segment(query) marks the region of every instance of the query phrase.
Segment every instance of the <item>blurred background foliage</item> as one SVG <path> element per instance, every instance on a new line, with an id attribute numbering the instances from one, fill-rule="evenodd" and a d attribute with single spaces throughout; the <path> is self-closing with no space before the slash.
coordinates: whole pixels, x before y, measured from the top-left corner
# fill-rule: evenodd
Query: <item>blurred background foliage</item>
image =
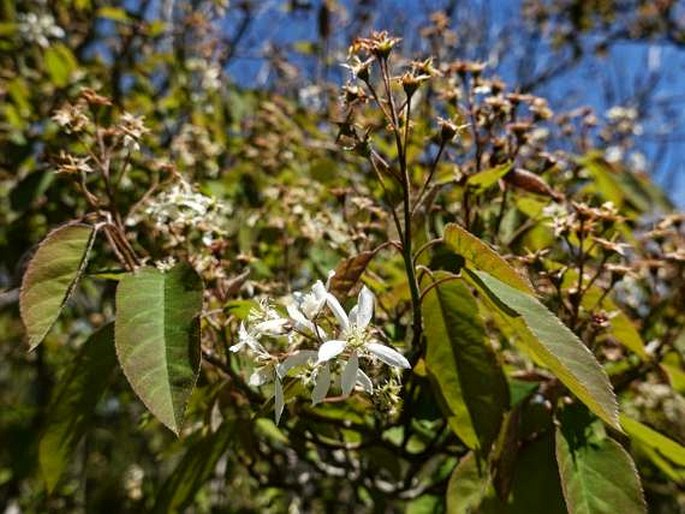
<path id="1" fill-rule="evenodd" d="M 610 200 L 625 219 L 611 229 L 634 247 L 631 262 L 620 265 L 596 284 L 615 288 L 617 302 L 638 327 L 638 336 L 659 359 L 659 365 L 641 365 L 605 336 L 604 363 L 615 367 L 625 412 L 685 445 L 683 306 L 685 302 L 683 223 L 673 204 L 683 205 L 682 113 L 685 53 L 685 9 L 679 1 L 616 0 L 428 1 L 197 1 L 0 0 L 0 425 L 0 502 L 7 512 L 124 512 L 169 511 L 194 499 L 192 512 L 285 512 L 289 508 L 315 512 L 368 509 L 377 511 L 439 512 L 447 477 L 463 449 L 427 468 L 393 453 L 393 445 L 379 444 L 362 457 L 362 473 L 400 481 L 414 473 L 429 475 L 436 488 L 391 498 L 371 483 L 350 484 L 325 467 L 337 450 L 330 448 L 308 463 L 295 462 L 288 445 L 304 445 L 312 437 L 306 426 L 293 427 L 290 440 L 262 417 L 253 419 L 247 401 L 211 368 L 204 369 L 189 408 L 187 435 L 177 440 L 147 414 L 120 374 L 115 374 L 64 477 L 52 495 L 45 493 L 38 467 L 38 445 L 53 391 L 86 338 L 112 316 L 114 282 L 94 274 L 113 263 L 107 248 L 96 248 L 92 273 L 40 348 L 28 354 L 17 307 L 18 289 L 27 258 L 49 229 L 88 211 L 71 178 L 57 172 L 66 154 L 83 153 L 84 142 L 61 131 L 51 116 L 87 88 L 111 99 L 112 105 L 90 105 L 90 116 L 104 126 L 115 126 L 124 111 L 144 118 L 147 129 L 117 192 L 128 225 L 150 262 L 171 255 L 192 260 L 211 290 L 208 305 L 241 318 L 252 295 L 284 293 L 304 287 L 348 257 L 377 248 L 391 230 L 387 212 L 376 206 L 382 192 L 365 160 L 345 149 L 346 106 L 359 100 L 352 86 L 342 90 L 349 43 L 376 28 L 390 29 L 403 38 L 398 53 L 405 59 L 433 56 L 435 68 L 450 70 L 439 84 L 421 91 L 409 150 L 418 184 L 439 147 L 438 116 L 473 124 L 479 133 L 465 132 L 436 171 L 437 182 L 448 186 L 434 207 L 423 241 L 447 222 L 461 220 L 465 178 L 477 172 L 487 157 L 492 166 L 517 157 L 561 194 L 596 206 Z M 549 192 L 524 184 L 508 203 L 486 187 L 474 208 L 471 230 L 519 259 L 554 303 L 554 287 L 544 281 L 553 266 L 570 260 L 544 208 L 550 204 Z M 683 475 L 646 443 L 633 445 L 652 512 L 683 512 Z M 166 227 L 146 201 L 171 187 L 179 177 L 219 203 L 204 223 Z M 388 326 L 405 314 L 397 305 L 408 298 L 399 259 L 387 255 L 370 267 L 367 277 L 376 287 Z M 356 403 L 328 416 L 363 420 L 365 404 Z M 215 449 L 228 447 L 222 438 L 236 439 L 246 453 L 229 456 Z M 208 432 L 216 416 L 245 430 Z M 336 429 L 313 416 L 308 421 L 327 436 L 336 437 Z M 382 127 L 378 113 L 361 110 L 361 123 Z M 525 105 L 530 116 L 520 120 L 510 117 L 511 103 Z M 381 154 L 390 155 L 390 138 L 380 135 L 373 141 Z M 585 329 L 598 331 L 604 321 L 596 318 Z M 202 456 L 194 462 L 182 458 L 186 451 Z M 477 95 L 477 109 L 463 107 Z M 503 91 L 519 93 L 503 102 Z M 550 261 L 540 260 L 551 247 Z"/>

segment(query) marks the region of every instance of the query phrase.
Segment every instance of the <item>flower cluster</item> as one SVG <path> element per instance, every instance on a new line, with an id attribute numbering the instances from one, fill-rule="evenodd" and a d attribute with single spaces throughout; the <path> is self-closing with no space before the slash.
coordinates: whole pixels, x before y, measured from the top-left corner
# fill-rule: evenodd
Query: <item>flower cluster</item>
<path id="1" fill-rule="evenodd" d="M 93 168 L 89 165 L 90 157 L 79 158 L 63 151 L 61 151 L 57 160 L 56 173 L 68 175 L 85 173 L 93 173 Z"/>
<path id="2" fill-rule="evenodd" d="M 360 368 L 360 362 L 365 360 L 373 364 L 379 361 L 392 367 L 402 369 L 410 368 L 410 364 L 402 354 L 377 339 L 379 333 L 371 324 L 373 316 L 375 297 L 366 286 L 362 287 L 355 306 L 347 314 L 338 300 L 321 281 L 317 281 L 308 293 L 298 293 L 294 295 L 294 300 L 287 304 L 285 316 L 268 303 L 262 303 L 250 312 L 247 322 L 240 325 L 237 343 L 230 348 L 232 352 L 247 351 L 254 359 L 258 367 L 249 380 L 250 385 L 258 386 L 272 382 L 274 386 L 275 420 L 279 422 L 285 405 L 282 381 L 288 374 L 302 379 L 304 383 L 312 385 L 311 399 L 315 405 L 326 399 L 337 371 L 342 398 L 348 397 L 356 387 L 369 394 L 373 394 L 374 386 L 370 376 Z M 275 346 L 287 346 L 287 352 L 271 352 L 266 348 L 269 341 Z"/>
<path id="3" fill-rule="evenodd" d="M 65 32 L 56 22 L 54 18 L 51 14 L 39 14 L 32 12 L 22 13 L 17 16 L 17 25 L 18 31 L 26 42 L 30 43 L 34 43 L 46 49 L 50 44 L 50 39 L 61 39 L 65 37 Z"/>
<path id="4" fill-rule="evenodd" d="M 163 191 L 148 203 L 145 212 L 152 220 L 156 228 L 164 234 L 168 234 L 174 244 L 183 242 L 190 230 L 199 230 L 202 234 L 202 241 L 205 246 L 209 246 L 219 237 L 225 235 L 224 225 L 227 215 L 230 211 L 228 206 L 214 198 L 193 190 L 192 186 L 184 180 L 180 180 L 167 191 Z M 134 224 L 137 220 L 131 219 L 130 223 Z"/>
<path id="5" fill-rule="evenodd" d="M 54 112 L 51 118 L 65 134 L 79 134 L 80 136 L 95 135 L 103 141 L 112 142 L 112 147 L 122 147 L 129 152 L 140 150 L 140 142 L 144 135 L 150 132 L 149 128 L 145 125 L 144 116 L 137 116 L 125 111 L 118 116 L 117 123 L 107 127 L 100 127 L 92 116 L 93 108 L 105 106 L 111 107 L 112 103 L 110 99 L 100 95 L 90 88 L 82 88 L 75 103 L 66 101 Z"/>
<path id="6" fill-rule="evenodd" d="M 596 237 L 598 233 L 603 233 L 616 222 L 623 220 L 613 203 L 609 201 L 598 207 L 592 207 L 582 203 L 572 203 L 571 209 L 555 203 L 542 209 L 542 214 L 548 220 L 548 225 L 552 227 L 555 237 L 561 237 L 573 234 L 580 236 L 585 236 L 589 234 L 595 236 L 596 242 L 602 247 L 623 255 L 622 247 L 621 251 L 614 245 L 610 248 L 607 241 Z"/>
<path id="7" fill-rule="evenodd" d="M 174 138 L 171 143 L 171 150 L 175 161 L 180 165 L 181 169 L 194 169 L 197 171 L 204 171 L 208 177 L 216 177 L 220 170 L 218 159 L 223 150 L 222 146 L 214 141 L 207 128 L 203 126 L 186 123 L 181 127 L 180 131 Z"/>

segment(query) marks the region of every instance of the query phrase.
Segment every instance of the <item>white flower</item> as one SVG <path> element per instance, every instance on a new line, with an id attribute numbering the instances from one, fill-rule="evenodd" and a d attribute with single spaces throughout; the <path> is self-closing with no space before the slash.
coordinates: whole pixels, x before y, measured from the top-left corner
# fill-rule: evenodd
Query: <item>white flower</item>
<path id="1" fill-rule="evenodd" d="M 263 336 L 272 337 L 282 336 L 287 334 L 290 323 L 288 319 L 280 316 L 279 312 L 275 309 L 266 301 L 261 301 L 258 305 L 252 308 L 248 316 L 248 324 L 241 322 L 238 334 L 238 342 L 229 348 L 230 351 L 235 352 L 242 350 L 246 347 L 256 353 L 258 358 L 261 357 L 267 360 L 271 359 L 270 354 L 259 341 Z"/>
<path id="2" fill-rule="evenodd" d="M 18 31 L 28 43 L 35 43 L 46 49 L 50 44 L 49 39 L 60 39 L 65 36 L 65 32 L 55 21 L 54 17 L 50 14 L 39 14 L 31 12 L 27 13 L 21 13 L 17 16 L 18 26 Z"/>
<path id="3" fill-rule="evenodd" d="M 246 347 L 248 348 L 257 354 L 269 354 L 257 339 L 255 332 L 247 330 L 244 323 L 241 323 L 239 328 L 238 339 L 238 343 L 233 345 L 228 349 L 232 352 L 237 352 L 242 350 Z"/>
<path id="4" fill-rule="evenodd" d="M 140 144 L 135 138 L 128 134 L 125 134 L 123 138 L 123 147 L 131 152 L 136 152 L 140 150 Z"/>
<path id="5" fill-rule="evenodd" d="M 187 181 L 181 180 L 166 191 L 162 192 L 148 201 L 144 213 L 151 218 L 157 230 L 165 234 L 172 236 L 178 240 L 177 245 L 185 239 L 186 234 L 195 234 L 200 233 L 204 244 L 210 244 L 216 239 L 225 235 L 227 215 L 232 211 L 228 205 L 214 198 L 195 191 Z M 129 223 L 135 223 L 134 219 L 129 218 Z"/>
<path id="6" fill-rule="evenodd" d="M 312 403 L 315 405 L 323 401 L 327 395 L 331 382 L 331 375 L 329 363 L 325 363 L 319 367 L 316 374 L 314 390 L 312 392 Z"/>
<path id="7" fill-rule="evenodd" d="M 619 162 L 623 159 L 624 153 L 622 148 L 618 146 L 611 146 L 606 149 L 604 157 L 607 162 L 611 163 L 615 163 Z"/>
<path id="8" fill-rule="evenodd" d="M 295 303 L 287 304 L 286 309 L 291 319 L 294 328 L 298 331 L 312 334 L 318 337 L 326 337 L 325 332 L 318 326 L 314 322 L 323 307 L 326 303 L 331 278 L 335 275 L 334 271 L 329 272 L 327 281 L 325 286 L 320 280 L 316 281 L 310 292 L 305 294 L 299 293 L 294 293 Z"/>
<path id="9" fill-rule="evenodd" d="M 303 365 L 309 362 L 312 362 L 316 360 L 318 353 L 312 350 L 299 350 L 289 355 L 277 368 L 278 375 L 282 378 L 292 369 Z"/>
<path id="10" fill-rule="evenodd" d="M 215 91 L 220 89 L 222 85 L 222 70 L 220 66 L 216 64 L 212 64 L 207 67 L 202 76 L 201 85 L 202 89 L 211 91 Z"/>
<path id="11" fill-rule="evenodd" d="M 324 401 L 333 383 L 333 373 L 340 373 L 340 385 L 343 397 L 349 396 L 356 385 L 369 394 L 374 394 L 374 386 L 370 378 L 359 366 L 360 358 L 370 358 L 397 368 L 409 368 L 410 364 L 404 356 L 389 346 L 383 344 L 374 338 L 371 323 L 373 316 L 375 297 L 365 285 L 359 293 L 357 304 L 347 314 L 336 298 L 329 291 L 330 281 L 335 273 L 331 272 L 325 285 L 318 280 L 308 293 L 294 294 L 295 300 L 286 306 L 288 315 L 285 319 L 268 301 L 263 301 L 250 312 L 247 320 L 240 324 L 237 343 L 229 348 L 233 353 L 247 348 L 259 365 L 249 379 L 249 385 L 257 387 L 273 381 L 275 417 L 278 424 L 284 407 L 284 396 L 282 381 L 293 369 L 292 376 L 313 383 L 311 398 L 314 405 Z M 261 341 L 264 336 L 274 338 L 287 335 L 289 343 L 295 346 L 284 356 L 271 354 Z M 336 317 L 338 328 L 334 337 L 329 338 L 319 325 L 324 306 Z M 322 342 L 318 350 L 309 349 L 311 343 Z"/>
<path id="12" fill-rule="evenodd" d="M 365 390 L 372 390 L 371 380 L 359 370 L 359 356 L 369 355 L 376 358 L 388 365 L 400 368 L 410 368 L 410 364 L 404 356 L 390 347 L 382 344 L 373 338 L 368 328 L 373 315 L 374 303 L 374 295 L 365 285 L 358 295 L 358 302 L 347 315 L 337 299 L 328 292 L 326 296 L 326 303 L 336 317 L 341 329 L 341 339 L 328 340 L 319 347 L 317 364 L 324 364 L 337 357 L 345 351 L 349 349 L 350 355 L 342 374 L 341 385 L 344 395 L 348 395 L 356 383 L 360 383 Z"/>
<path id="13" fill-rule="evenodd" d="M 272 363 L 257 369 L 251 376 L 248 382 L 250 386 L 262 386 L 272 381 L 274 385 L 274 417 L 276 425 L 278 425 L 283 412 L 285 403 L 282 383 L 279 375 Z"/>

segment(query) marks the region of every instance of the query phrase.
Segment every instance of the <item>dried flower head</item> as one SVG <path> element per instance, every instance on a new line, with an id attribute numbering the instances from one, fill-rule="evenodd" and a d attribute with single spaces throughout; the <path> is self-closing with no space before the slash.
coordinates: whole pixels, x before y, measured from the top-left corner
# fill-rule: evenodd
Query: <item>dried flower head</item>
<path id="1" fill-rule="evenodd" d="M 91 105 L 106 106 L 112 106 L 112 101 L 108 98 L 104 96 L 100 95 L 94 90 L 90 88 L 85 88 L 81 90 L 81 91 L 79 96 L 86 102 Z"/>
<path id="2" fill-rule="evenodd" d="M 123 143 L 124 147 L 130 150 L 138 151 L 141 148 L 139 142 L 143 135 L 149 132 L 149 130 L 144 123 L 144 116 L 135 116 L 129 112 L 125 112 L 121 115 L 119 128 L 123 133 Z"/>
<path id="3" fill-rule="evenodd" d="M 438 124 L 440 131 L 440 136 L 441 142 L 446 143 L 451 141 L 462 132 L 462 131 L 470 126 L 469 124 L 463 124 L 459 125 L 453 121 L 442 118 L 438 118 Z"/>
<path id="4" fill-rule="evenodd" d="M 629 244 L 612 241 L 602 238 L 593 236 L 592 240 L 603 249 L 608 252 L 613 252 L 618 254 L 622 256 L 626 256 L 626 249 L 631 247 Z"/>
<path id="5" fill-rule="evenodd" d="M 67 175 L 71 175 L 83 173 L 92 173 L 93 169 L 88 163 L 91 159 L 88 157 L 80 158 L 65 152 L 61 150 L 58 160 L 56 171 L 58 173 Z"/>
<path id="6" fill-rule="evenodd" d="M 387 31 L 381 31 L 379 32 L 375 32 L 368 38 L 360 38 L 356 40 L 351 49 L 355 54 L 354 49 L 358 49 L 368 53 L 380 60 L 386 60 L 392 50 L 402 39 L 390 36 Z"/>
<path id="7" fill-rule="evenodd" d="M 61 127 L 67 134 L 81 132 L 87 127 L 90 122 L 89 118 L 85 113 L 84 105 L 80 102 L 73 104 L 66 102 L 60 108 L 55 111 L 51 119 Z"/>

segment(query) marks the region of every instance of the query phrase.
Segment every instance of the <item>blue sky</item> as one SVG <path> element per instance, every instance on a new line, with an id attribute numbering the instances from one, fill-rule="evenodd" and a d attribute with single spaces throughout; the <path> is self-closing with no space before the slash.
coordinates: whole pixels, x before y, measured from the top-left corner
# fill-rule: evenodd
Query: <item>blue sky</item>
<path id="1" fill-rule="evenodd" d="M 607 54 L 600 57 L 591 55 L 535 92 L 548 98 L 553 110 L 562 111 L 585 105 L 591 106 L 601 115 L 614 105 L 630 105 L 642 89 L 647 89 L 651 100 L 644 121 L 644 135 L 640 137 L 637 150 L 645 154 L 649 163 L 653 165 L 655 178 L 668 190 L 672 199 L 681 207 L 685 207 L 685 126 L 680 119 L 674 126 L 664 125 L 666 107 L 672 109 L 678 117 L 682 117 L 685 100 L 685 49 L 662 43 L 640 43 L 622 42 L 612 46 Z M 320 2 L 312 0 L 313 10 L 294 15 L 286 10 L 282 0 L 261 1 L 259 14 L 243 40 L 243 48 L 229 69 L 234 80 L 247 85 L 265 78 L 263 55 L 268 52 L 266 42 L 271 41 L 283 46 L 305 41 L 317 41 L 316 8 Z M 487 32 L 485 39 L 495 44 L 504 36 L 509 38 L 508 47 L 490 69 L 513 87 L 517 81 L 517 66 L 528 57 L 529 50 L 516 41 L 516 33 L 521 27 L 519 12 L 520 0 L 460 0 L 461 15 L 452 23 L 471 24 L 482 15 L 491 21 L 482 30 Z M 418 0 L 397 1 L 385 0 L 379 2 L 373 12 L 373 28 L 388 29 L 401 36 L 410 44 L 412 39 L 418 38 L 418 29 L 426 21 L 425 14 L 444 7 L 448 1 Z M 535 60 L 540 63 L 551 62 L 555 57 L 544 42 L 535 50 Z M 334 25 L 333 38 L 336 45 L 345 48 L 347 34 Z M 488 60 L 486 46 L 463 58 Z M 232 34 L 240 20 L 228 18 L 223 22 L 227 34 Z M 339 2 L 349 8 L 358 2 L 346 0 Z M 295 64 L 308 65 L 305 57 Z M 589 38 L 588 47 L 596 42 Z"/>

